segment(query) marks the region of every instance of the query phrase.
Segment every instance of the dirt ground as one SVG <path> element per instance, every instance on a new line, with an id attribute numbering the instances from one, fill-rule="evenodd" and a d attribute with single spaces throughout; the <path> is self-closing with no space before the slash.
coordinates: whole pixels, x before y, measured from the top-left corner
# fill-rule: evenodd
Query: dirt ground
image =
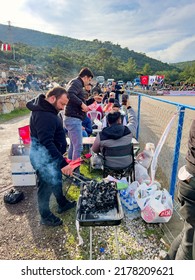
<path id="1" fill-rule="evenodd" d="M 37 218 L 36 208 L 34 206 L 32 212 L 32 203 L 36 205 L 35 187 L 17 187 L 14 189 L 19 189 L 24 192 L 25 198 L 22 202 L 14 205 L 8 205 L 4 203 L 3 198 L 5 192 L 10 190 L 13 186 L 11 174 L 11 170 L 10 153 L 12 144 L 19 144 L 18 127 L 28 124 L 29 120 L 29 116 L 25 117 L 18 118 L 2 124 L 0 124 L 0 149 L 1 153 L 0 162 L 0 211 L 1 215 L 0 232 L 0 259 L 17 259 L 17 247 L 20 247 L 23 239 L 28 237 L 31 230 L 32 225 L 29 224 L 29 220 L 34 225 L 38 223 Z"/>
<path id="2" fill-rule="evenodd" d="M 11 168 L 10 153 L 12 144 L 16 144 L 19 143 L 18 127 L 21 127 L 29 123 L 29 116 L 25 116 L 0 124 L 0 205 L 0 260 L 43 259 L 44 260 L 51 259 L 49 260 L 72 259 L 69 249 L 62 250 L 69 230 L 65 227 L 51 228 L 49 231 L 47 227 L 40 226 L 39 221 L 39 215 L 37 209 L 37 204 L 36 187 L 34 186 L 15 187 L 15 188 L 23 191 L 26 199 L 15 205 L 6 205 L 3 201 L 3 197 L 6 191 L 9 191 L 13 186 L 11 174 Z M 67 226 L 72 220 L 68 218 L 69 214 L 67 214 L 62 218 L 66 220 Z M 175 228 L 179 227 L 174 225 Z"/>

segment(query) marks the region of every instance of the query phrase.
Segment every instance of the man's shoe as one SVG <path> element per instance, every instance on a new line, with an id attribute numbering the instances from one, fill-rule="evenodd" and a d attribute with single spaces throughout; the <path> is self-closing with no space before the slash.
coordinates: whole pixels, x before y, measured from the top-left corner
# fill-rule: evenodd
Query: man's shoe
<path id="1" fill-rule="evenodd" d="M 55 215 L 51 213 L 50 215 L 49 215 L 45 218 L 41 217 L 41 219 L 40 224 L 42 225 L 53 226 L 53 227 L 62 225 L 63 223 L 63 221 L 59 218 L 55 216 Z"/>
<path id="2" fill-rule="evenodd" d="M 56 211 L 60 214 L 63 212 L 68 211 L 70 209 L 74 208 L 76 205 L 76 201 L 71 201 L 73 202 L 69 201 L 64 205 L 66 206 L 60 207 L 62 206 L 58 206 L 58 211 Z"/>

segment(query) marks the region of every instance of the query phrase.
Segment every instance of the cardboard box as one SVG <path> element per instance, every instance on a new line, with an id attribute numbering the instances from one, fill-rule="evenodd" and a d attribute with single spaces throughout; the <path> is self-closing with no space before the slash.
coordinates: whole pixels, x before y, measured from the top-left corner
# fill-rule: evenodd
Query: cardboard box
<path id="1" fill-rule="evenodd" d="M 36 176 L 35 171 L 31 165 L 29 156 L 30 146 L 28 145 L 13 144 L 11 148 L 10 160 L 11 162 L 11 172 L 13 184 L 15 186 L 32 186 L 36 185 Z"/>

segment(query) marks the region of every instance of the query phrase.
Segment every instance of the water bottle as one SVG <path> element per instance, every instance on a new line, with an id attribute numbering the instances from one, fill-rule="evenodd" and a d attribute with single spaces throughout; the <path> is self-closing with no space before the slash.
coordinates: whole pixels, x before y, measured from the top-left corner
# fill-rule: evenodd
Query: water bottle
<path id="1" fill-rule="evenodd" d="M 138 205 L 136 200 L 134 198 L 133 205 L 134 218 L 140 217 L 140 209 Z"/>

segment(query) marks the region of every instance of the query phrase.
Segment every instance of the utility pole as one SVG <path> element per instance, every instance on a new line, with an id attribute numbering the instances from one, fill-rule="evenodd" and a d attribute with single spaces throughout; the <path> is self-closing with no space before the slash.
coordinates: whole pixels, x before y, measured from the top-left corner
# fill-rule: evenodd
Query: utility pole
<path id="1" fill-rule="evenodd" d="M 12 45 L 13 59 L 14 61 L 15 59 L 15 50 L 13 40 L 11 26 L 11 21 L 8 21 L 8 37 L 10 41 L 11 46 Z"/>

